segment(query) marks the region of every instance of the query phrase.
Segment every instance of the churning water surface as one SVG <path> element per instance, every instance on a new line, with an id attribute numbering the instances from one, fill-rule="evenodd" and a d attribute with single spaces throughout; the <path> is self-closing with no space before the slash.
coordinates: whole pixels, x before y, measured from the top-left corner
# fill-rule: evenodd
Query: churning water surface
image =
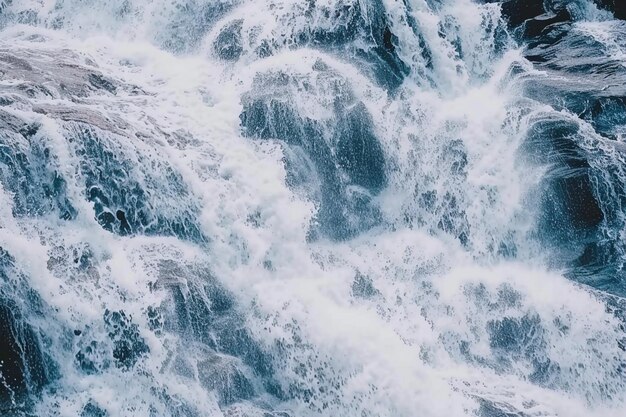
<path id="1" fill-rule="evenodd" d="M 311 0 L 0 0 L 0 416 L 162 417 L 540 417 L 624 417 L 626 413 L 626 22 L 619 1 Z"/>

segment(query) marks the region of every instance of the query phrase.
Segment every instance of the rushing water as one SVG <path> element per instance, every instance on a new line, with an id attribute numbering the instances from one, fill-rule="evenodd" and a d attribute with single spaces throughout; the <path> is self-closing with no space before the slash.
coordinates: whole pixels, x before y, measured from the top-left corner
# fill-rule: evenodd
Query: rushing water
<path id="1" fill-rule="evenodd" d="M 626 413 L 626 22 L 619 1 L 492 2 L 453 0 L 0 0 L 0 416 L 381 417 L 540 417 L 623 417 Z"/>

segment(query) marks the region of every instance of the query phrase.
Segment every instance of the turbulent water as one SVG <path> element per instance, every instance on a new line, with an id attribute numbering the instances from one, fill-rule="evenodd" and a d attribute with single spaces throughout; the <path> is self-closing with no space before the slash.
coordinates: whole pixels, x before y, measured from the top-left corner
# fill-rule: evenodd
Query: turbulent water
<path id="1" fill-rule="evenodd" d="M 622 1 L 317 0 L 0 0 L 0 416 L 162 417 L 416 417 L 623 417 L 626 413 L 626 25 Z"/>

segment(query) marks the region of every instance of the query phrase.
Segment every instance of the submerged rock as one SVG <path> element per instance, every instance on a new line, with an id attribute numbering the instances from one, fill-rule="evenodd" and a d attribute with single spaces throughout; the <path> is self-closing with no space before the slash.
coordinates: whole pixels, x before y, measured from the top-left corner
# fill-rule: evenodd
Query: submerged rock
<path id="1" fill-rule="evenodd" d="M 139 333 L 139 329 L 138 325 L 132 322 L 132 318 L 126 315 L 124 311 L 112 311 L 106 310 L 103 317 L 105 325 L 109 337 L 113 343 L 113 348 L 112 355 L 117 366 L 123 369 L 129 369 L 134 366 L 141 357 L 146 355 L 151 351 Z"/>
<path id="2" fill-rule="evenodd" d="M 619 0 L 593 0 L 595 4 L 596 4 L 601 8 L 612 12 L 617 19 L 626 20 L 626 2 Z"/>
<path id="3" fill-rule="evenodd" d="M 509 23 L 510 27 L 516 27 L 528 20 L 544 14 L 546 11 L 544 7 L 544 0 L 505 0 L 501 2 L 502 13 Z"/>
<path id="4" fill-rule="evenodd" d="M 524 83 L 527 95 L 571 115 L 541 121 L 530 130 L 536 150 L 543 149 L 545 161 L 551 168 L 545 183 L 547 188 L 543 201 L 542 227 L 551 241 L 556 242 L 567 254 L 562 254 L 576 279 L 613 292 L 621 293 L 624 246 L 620 239 L 608 238 L 612 230 L 623 229 L 625 222 L 621 207 L 624 196 L 622 165 L 610 154 L 626 152 L 623 140 L 626 128 L 626 69 L 619 54 L 581 26 L 558 24 L 550 27 L 528 45 L 525 52 L 528 59 L 543 72 L 526 77 Z M 606 35 L 618 40 L 626 36 L 626 23 L 614 21 L 606 24 L 602 29 Z M 583 122 L 592 125 L 594 132 L 581 129 Z"/>
<path id="5" fill-rule="evenodd" d="M 15 303 L 1 295 L 0 297 L 0 412 L 16 408 L 27 408 L 32 400 L 32 396 L 38 394 L 44 386 L 51 381 L 50 372 L 43 353 L 40 339 L 37 333 L 26 320 Z"/>
<path id="6" fill-rule="evenodd" d="M 65 51 L 35 53 L 25 49 L 8 50 L 0 48 L 0 70 L 7 82 L 0 86 L 0 98 L 4 99 L 4 108 L 0 110 L 0 181 L 7 190 L 13 193 L 15 216 L 39 216 L 54 212 L 62 219 L 71 220 L 77 216 L 77 202 L 71 201 L 67 180 L 54 148 L 50 146 L 50 138 L 62 134 L 77 158 L 86 199 L 93 204 L 95 218 L 105 230 L 122 235 L 138 234 L 175 236 L 198 243 L 206 243 L 206 239 L 197 223 L 197 208 L 192 201 L 189 190 L 182 177 L 163 154 L 153 153 L 150 164 L 137 166 L 135 162 L 145 137 L 136 132 L 118 111 L 104 111 L 100 98 L 120 95 L 133 96 L 145 93 L 139 88 L 105 76 L 87 58 Z M 169 137 L 159 128 L 154 126 L 161 138 L 148 138 L 152 141 L 168 141 Z M 59 131 L 42 125 L 41 119 L 54 122 Z"/>
<path id="7" fill-rule="evenodd" d="M 214 50 L 219 58 L 228 61 L 237 61 L 244 51 L 242 43 L 242 36 L 241 32 L 242 30 L 243 20 L 237 19 L 223 29 L 218 36 L 214 43 Z"/>
<path id="8" fill-rule="evenodd" d="M 27 289 L 24 277 L 15 269 L 14 258 L 0 247 L 0 414 L 21 416 L 26 414 L 32 407 L 42 390 L 58 378 L 57 367 L 50 355 L 49 346 L 43 338 L 43 334 L 33 320 L 37 314 L 29 309 L 42 311 L 44 307 L 39 297 L 33 290 Z"/>
<path id="9" fill-rule="evenodd" d="M 399 39 L 395 33 L 384 3 L 380 0 L 372 0 L 367 2 L 349 0 L 327 4 L 312 1 L 272 8 L 274 18 L 276 27 L 269 37 L 260 36 L 266 29 L 256 22 L 236 14 L 232 19 L 225 19 L 212 42 L 213 53 L 219 58 L 226 61 L 235 61 L 240 59 L 242 55 L 249 53 L 261 57 L 269 56 L 285 48 L 304 47 L 320 48 L 341 56 L 349 56 L 355 60 L 381 85 L 392 90 L 397 89 L 411 72 L 410 64 L 403 61 L 398 52 Z M 285 27 L 284 22 L 291 19 L 302 20 L 302 25 Z M 423 49 L 428 50 L 423 43 Z"/>
<path id="10" fill-rule="evenodd" d="M 626 70 L 619 55 L 582 28 L 564 24 L 557 24 L 549 27 L 538 37 L 529 43 L 524 52 L 527 59 L 544 72 L 525 79 L 526 94 L 533 98 L 551 105 L 559 110 L 564 109 L 578 115 L 582 119 L 591 123 L 596 130 L 603 135 L 613 139 L 626 131 L 626 118 L 624 111 L 624 97 L 626 97 Z M 607 35 L 618 39 L 626 37 L 626 23 L 615 22 L 605 27 Z"/>
<path id="11" fill-rule="evenodd" d="M 77 368 L 88 375 L 100 374 L 113 366 L 125 371 L 129 371 L 142 359 L 149 354 L 150 350 L 140 333 L 138 324 L 132 322 L 132 318 L 126 315 L 124 311 L 111 311 L 107 309 L 103 315 L 104 330 L 107 336 L 103 337 L 95 332 L 85 333 L 77 342 L 78 350 L 74 357 Z"/>
<path id="12" fill-rule="evenodd" d="M 82 409 L 80 417 L 107 417 L 109 416 L 108 412 L 100 407 L 96 402 L 90 401 Z"/>
<path id="13" fill-rule="evenodd" d="M 571 20 L 571 16 L 567 9 L 563 9 L 555 13 L 546 13 L 528 20 L 524 22 L 524 30 L 523 34 L 524 38 L 529 39 L 535 38 L 539 36 L 548 28 L 552 25 L 559 23 L 567 22 Z"/>
<path id="14" fill-rule="evenodd" d="M 237 358 L 215 354 L 197 362 L 198 377 L 203 386 L 212 391 L 216 391 L 219 398 L 220 405 L 227 405 L 239 401 L 252 398 L 255 393 L 251 382 L 244 372 L 243 364 L 239 364 Z"/>
<path id="15" fill-rule="evenodd" d="M 378 223 L 377 210 L 371 199 L 386 186 L 385 155 L 376 135 L 372 118 L 363 103 L 357 101 L 344 80 L 325 66 L 315 64 L 314 69 L 319 73 L 319 78 L 305 81 L 294 75 L 276 73 L 257 78 L 256 86 L 244 99 L 244 109 L 240 116 L 243 135 L 255 139 L 274 139 L 284 143 L 289 185 L 304 192 L 319 204 L 317 218 L 320 233 L 334 240 L 348 239 Z M 320 83 L 316 86 L 334 96 L 316 98 L 333 102 L 334 114 L 332 118 L 319 120 L 306 114 L 306 110 L 300 107 L 290 92 L 291 84 L 296 85 L 301 82 Z M 319 232 L 314 227 L 312 237 Z M 266 94 L 268 90 L 274 91 L 271 95 Z"/>
<path id="16" fill-rule="evenodd" d="M 599 198 L 594 173 L 590 161 L 593 157 L 582 143 L 583 137 L 577 122 L 571 119 L 547 115 L 534 121 L 528 133 L 524 149 L 525 154 L 530 158 L 530 164 L 538 164 L 548 169 L 540 188 L 541 202 L 541 213 L 538 220 L 538 232 L 542 240 L 559 251 L 566 265 L 570 266 L 583 254 L 590 243 L 601 239 L 601 229 L 606 220 L 603 205 Z"/>
<path id="17" fill-rule="evenodd" d="M 374 286 L 371 278 L 357 271 L 353 282 L 351 288 L 353 296 L 357 298 L 368 299 L 380 295 L 380 293 Z"/>
<path id="18" fill-rule="evenodd" d="M 42 216 L 53 212 L 60 218 L 67 220 L 74 218 L 77 212 L 69 197 L 66 180 L 56 167 L 54 159 L 40 132 L 40 124 L 30 123 L 6 111 L 0 109 L 0 181 L 6 190 L 13 194 L 13 215 L 18 217 L 29 216 Z"/>

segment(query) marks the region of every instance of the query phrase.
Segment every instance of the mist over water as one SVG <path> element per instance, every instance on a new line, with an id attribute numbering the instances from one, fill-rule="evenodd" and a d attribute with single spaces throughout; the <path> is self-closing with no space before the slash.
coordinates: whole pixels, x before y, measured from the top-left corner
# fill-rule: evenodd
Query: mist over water
<path id="1" fill-rule="evenodd" d="M 0 0 L 0 416 L 163 417 L 414 417 L 623 417 L 626 412 L 626 215 L 626 13 L 617 1 L 311 0 Z"/>

